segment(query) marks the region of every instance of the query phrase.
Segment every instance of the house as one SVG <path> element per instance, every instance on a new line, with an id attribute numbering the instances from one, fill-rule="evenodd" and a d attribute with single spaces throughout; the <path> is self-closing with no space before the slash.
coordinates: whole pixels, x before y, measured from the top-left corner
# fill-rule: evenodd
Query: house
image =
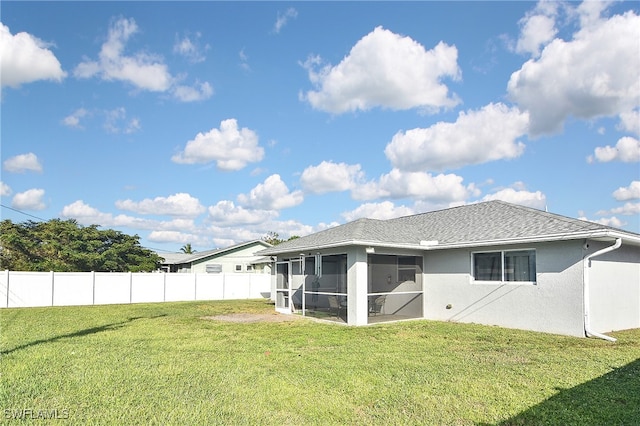
<path id="1" fill-rule="evenodd" d="M 361 219 L 287 242 L 261 251 L 258 255 L 271 256 L 275 263 L 272 273 L 272 297 L 279 312 L 293 313 L 330 319 L 353 325 L 414 318 L 476 323 L 576 336 L 595 336 L 610 339 L 604 332 L 640 327 L 640 235 L 609 227 L 500 201 L 490 201 L 388 220 Z"/>
<path id="2" fill-rule="evenodd" d="M 158 253 L 164 260 L 160 267 L 164 272 L 177 273 L 271 273 L 271 259 L 255 253 L 273 245 L 261 240 L 255 240 L 238 244 L 225 248 L 187 254 L 183 253 Z"/>

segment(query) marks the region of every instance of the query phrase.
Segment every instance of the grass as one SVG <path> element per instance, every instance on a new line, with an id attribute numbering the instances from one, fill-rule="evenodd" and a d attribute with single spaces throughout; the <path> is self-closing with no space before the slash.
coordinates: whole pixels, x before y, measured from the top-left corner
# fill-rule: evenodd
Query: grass
<path id="1" fill-rule="evenodd" d="M 260 300 L 75 307 L 0 309 L 0 394 L 1 422 L 43 423 L 42 417 L 59 416 L 68 424 L 226 424 L 295 425 L 370 424 L 505 425 L 554 424 L 636 424 L 640 416 L 640 329 L 615 333 L 618 343 L 472 325 L 429 321 L 415 321 L 364 327 L 349 327 L 308 320 L 278 323 L 232 323 L 201 319 L 206 316 L 234 313 L 273 313 L 273 305 Z"/>

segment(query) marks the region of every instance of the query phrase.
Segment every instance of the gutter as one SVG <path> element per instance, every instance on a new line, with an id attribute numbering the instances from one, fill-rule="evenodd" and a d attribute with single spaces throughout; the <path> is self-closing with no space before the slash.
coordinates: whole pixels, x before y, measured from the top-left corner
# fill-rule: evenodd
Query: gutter
<path id="1" fill-rule="evenodd" d="M 584 314 L 584 328 L 586 337 L 595 337 L 614 342 L 618 339 L 593 331 L 590 326 L 590 315 L 589 306 L 590 298 L 589 275 L 589 270 L 592 257 L 593 258 L 617 249 L 622 245 L 622 238 L 617 237 L 614 244 L 584 257 L 583 262 L 583 292 Z"/>

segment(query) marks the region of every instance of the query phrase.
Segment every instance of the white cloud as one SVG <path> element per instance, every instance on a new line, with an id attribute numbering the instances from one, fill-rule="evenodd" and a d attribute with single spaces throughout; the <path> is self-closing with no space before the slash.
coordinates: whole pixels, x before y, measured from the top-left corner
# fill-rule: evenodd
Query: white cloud
<path id="1" fill-rule="evenodd" d="M 8 185 L 1 181 L 0 182 L 0 196 L 9 196 L 12 194 L 12 190 L 11 189 Z"/>
<path id="2" fill-rule="evenodd" d="M 548 1 L 541 1 L 532 12 L 526 14 L 526 16 L 519 21 L 520 27 L 520 35 L 515 47 L 515 51 L 519 53 L 528 53 L 534 56 L 538 56 L 541 48 L 551 41 L 554 38 L 558 31 L 555 25 L 555 21 L 557 13 L 557 3 Z"/>
<path id="3" fill-rule="evenodd" d="M 516 140 L 528 131 L 528 114 L 520 112 L 517 108 L 510 108 L 503 104 L 490 104 L 477 111 L 460 112 L 455 123 L 439 122 L 428 128 L 420 128 L 397 133 L 385 149 L 385 153 L 394 167 L 406 170 L 427 170 L 438 171 L 503 159 L 510 159 L 520 156 L 524 151 L 525 146 Z"/>
<path id="4" fill-rule="evenodd" d="M 44 189 L 31 189 L 20 193 L 16 193 L 12 200 L 12 207 L 23 210 L 43 210 L 47 207 L 43 200 L 45 193 Z"/>
<path id="5" fill-rule="evenodd" d="M 23 84 L 41 80 L 51 80 L 61 82 L 68 74 L 62 70 L 60 63 L 53 53 L 48 49 L 49 45 L 30 34 L 23 32 L 12 35 L 8 27 L 0 22 L 0 65 L 1 85 L 16 88 Z"/>
<path id="6" fill-rule="evenodd" d="M 206 59 L 204 52 L 210 48 L 209 45 L 201 46 L 199 42 L 201 35 L 200 33 L 196 33 L 193 39 L 186 35 L 179 39 L 176 35 L 176 40 L 173 49 L 174 53 L 178 54 L 186 58 L 190 63 L 199 63 L 205 61 Z"/>
<path id="7" fill-rule="evenodd" d="M 361 218 L 367 218 L 383 220 L 411 215 L 415 213 L 413 209 L 405 206 L 395 206 L 395 204 L 389 201 L 385 201 L 380 203 L 366 203 L 351 211 L 342 213 L 342 217 L 349 222 Z"/>
<path id="8" fill-rule="evenodd" d="M 621 113 L 620 116 L 620 124 L 619 126 L 620 130 L 626 131 L 636 135 L 640 135 L 640 109 L 635 110 Z"/>
<path id="9" fill-rule="evenodd" d="M 619 228 L 620 228 L 626 224 L 626 223 L 614 216 L 613 217 L 607 218 L 603 218 L 595 220 L 586 218 L 587 217 L 581 217 L 578 219 L 582 220 L 591 221 L 589 222 L 597 223 L 601 225 Z"/>
<path id="10" fill-rule="evenodd" d="M 632 137 L 626 136 L 619 139 L 615 147 L 612 147 L 608 145 L 604 147 L 597 147 L 594 152 L 594 155 L 588 156 L 587 161 L 592 164 L 594 161 L 603 162 L 619 161 L 628 163 L 635 162 L 640 162 L 640 141 Z"/>
<path id="11" fill-rule="evenodd" d="M 498 200 L 543 210 L 546 208 L 546 196 L 540 191 L 531 192 L 524 189 L 518 189 L 521 185 L 515 184 L 516 188 L 508 188 L 502 189 L 492 194 L 489 194 L 483 197 L 482 201 Z"/>
<path id="12" fill-rule="evenodd" d="M 63 119 L 62 122 L 66 127 L 76 128 L 80 129 L 84 127 L 80 124 L 81 119 L 82 119 L 88 115 L 88 111 L 83 108 L 79 108 L 71 114 Z"/>
<path id="13" fill-rule="evenodd" d="M 624 201 L 636 199 L 640 199 L 640 181 L 632 181 L 628 187 L 621 187 L 613 192 L 613 197 L 618 201 Z"/>
<path id="14" fill-rule="evenodd" d="M 13 173 L 23 173 L 29 171 L 41 173 L 43 169 L 37 156 L 33 153 L 28 153 L 19 155 L 9 158 L 3 162 L 3 166 L 6 171 Z"/>
<path id="15" fill-rule="evenodd" d="M 247 163 L 261 161 L 264 155 L 264 149 L 258 145 L 258 136 L 254 131 L 247 128 L 238 129 L 237 121 L 233 119 L 222 120 L 219 129 L 212 129 L 206 133 L 198 133 L 193 140 L 187 142 L 184 151 L 172 157 L 172 161 L 182 164 L 208 163 L 215 161 L 218 168 L 227 171 L 239 170 L 245 167 Z"/>
<path id="16" fill-rule="evenodd" d="M 183 102 L 190 102 L 206 100 L 212 96 L 214 92 L 212 86 L 207 82 L 202 83 L 198 82 L 193 86 L 189 86 L 179 85 L 175 86 L 172 90 L 174 97 Z"/>
<path id="17" fill-rule="evenodd" d="M 185 102 L 206 99 L 212 95 L 213 91 L 209 83 L 198 83 L 192 88 L 181 85 L 177 85 L 178 79 L 172 76 L 163 60 L 160 56 L 144 52 L 139 52 L 133 55 L 125 55 L 125 48 L 130 38 L 139 31 L 134 19 L 122 18 L 112 23 L 106 40 L 102 47 L 97 61 L 87 60 L 77 65 L 74 71 L 74 76 L 78 78 L 89 78 L 98 76 L 107 81 L 120 81 L 128 83 L 140 90 L 155 92 L 164 92 L 171 91 L 176 99 Z"/>
<path id="18" fill-rule="evenodd" d="M 209 243 L 209 238 L 199 234 L 188 233 L 179 231 L 153 230 L 147 237 L 149 241 L 161 243 L 172 243 L 185 244 L 189 243 L 193 245 L 202 246 L 207 246 Z"/>
<path id="19" fill-rule="evenodd" d="M 371 181 L 356 187 L 352 192 L 352 198 L 359 200 L 367 200 L 379 198 L 411 198 L 415 200 L 427 200 L 440 203 L 448 203 L 465 200 L 470 196 L 478 193 L 474 185 L 463 186 L 463 178 L 454 174 L 441 174 L 434 176 L 428 173 L 420 172 L 405 172 L 394 168 L 388 174 L 382 175 L 378 181 Z"/>
<path id="20" fill-rule="evenodd" d="M 275 174 L 270 176 L 262 183 L 253 188 L 248 194 L 241 194 L 236 198 L 240 204 L 246 206 L 256 209 L 271 210 L 279 210 L 299 205 L 304 199 L 302 191 L 298 190 L 291 192 L 278 174 Z"/>
<path id="21" fill-rule="evenodd" d="M 304 189 L 309 192 L 319 194 L 330 192 L 346 191 L 354 188 L 357 182 L 361 181 L 364 175 L 359 164 L 353 165 L 349 165 L 345 163 L 338 163 L 323 161 L 317 166 L 308 166 L 302 173 L 300 180 Z"/>
<path id="22" fill-rule="evenodd" d="M 152 215 L 164 215 L 190 217 L 198 216 L 206 210 L 204 206 L 200 203 L 198 199 L 186 193 L 178 193 L 167 197 L 157 197 L 153 199 L 146 199 L 136 202 L 129 199 L 125 200 L 118 200 L 115 204 L 117 208 L 134 212 L 139 214 Z"/>
<path id="23" fill-rule="evenodd" d="M 419 107 L 429 111 L 437 110 L 442 107 L 454 107 L 459 101 L 454 97 L 450 97 L 447 86 L 441 83 L 441 78 L 448 77 L 459 80 L 461 72 L 457 64 L 457 48 L 441 42 L 428 52 L 422 45 L 408 37 L 399 35 L 381 27 L 377 28 L 357 42 L 348 55 L 336 66 L 325 66 L 318 69 L 321 60 L 317 57 L 311 57 L 304 65 L 308 72 L 310 80 L 317 89 L 300 96 L 315 108 L 336 114 L 352 111 L 367 110 L 377 106 L 399 110 Z"/>
<path id="24" fill-rule="evenodd" d="M 294 8 L 288 8 L 284 13 L 278 12 L 276 21 L 274 25 L 274 29 L 273 29 L 275 33 L 279 33 L 283 27 L 287 24 L 290 19 L 295 19 L 298 15 L 298 11 Z"/>
<path id="25" fill-rule="evenodd" d="M 597 212 L 596 214 L 602 216 L 615 214 L 626 215 L 636 215 L 640 214 L 640 202 L 626 202 L 623 206 L 615 208 L 608 210 L 602 210 Z"/>
<path id="26" fill-rule="evenodd" d="M 640 82 L 637 71 L 640 67 L 640 57 L 637 53 L 637 41 L 640 37 L 640 17 L 630 11 L 622 15 L 617 15 L 608 19 L 592 18 L 583 21 L 583 26 L 588 20 L 589 24 L 575 33 L 572 40 L 566 41 L 556 38 L 545 47 L 538 59 L 529 60 L 517 71 L 512 74 L 507 87 L 509 97 L 530 113 L 531 122 L 530 133 L 536 135 L 561 131 L 565 119 L 571 116 L 583 119 L 590 119 L 602 116 L 614 116 L 631 110 L 636 107 L 640 93 Z"/>
<path id="27" fill-rule="evenodd" d="M 139 131 L 141 127 L 139 119 L 137 118 L 128 119 L 126 110 L 123 106 L 118 108 L 104 112 L 105 116 L 105 121 L 103 126 L 106 131 L 110 133 L 119 134 L 117 133 L 131 134 Z"/>
<path id="28" fill-rule="evenodd" d="M 232 226 L 250 224 L 260 224 L 273 219 L 279 215 L 276 210 L 262 210 L 246 209 L 240 206 L 236 206 L 232 201 L 224 200 L 219 202 L 215 205 L 208 208 L 209 215 L 209 219 L 219 226 Z"/>

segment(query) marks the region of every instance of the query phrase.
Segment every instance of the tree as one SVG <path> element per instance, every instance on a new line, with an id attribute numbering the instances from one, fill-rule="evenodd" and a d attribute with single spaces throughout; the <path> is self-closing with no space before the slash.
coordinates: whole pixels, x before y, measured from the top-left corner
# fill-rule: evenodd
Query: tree
<path id="1" fill-rule="evenodd" d="M 0 269 L 31 271 L 54 271 L 59 272 L 92 271 L 133 272 L 152 271 L 158 269 L 161 259 L 156 253 L 140 246 L 138 235 L 131 236 L 111 229 L 101 230 L 95 225 L 83 227 L 74 220 L 54 219 L 46 222 L 29 221 L 19 224 L 6 220 L 0 222 Z"/>
<path id="2" fill-rule="evenodd" d="M 192 254 L 196 252 L 196 250 L 193 250 L 191 244 L 192 243 L 188 243 L 181 247 L 182 254 L 183 253 L 188 254 Z"/>
<path id="3" fill-rule="evenodd" d="M 283 243 L 281 242 L 290 241 L 299 238 L 299 236 L 292 236 L 288 239 L 287 240 L 281 239 L 279 238 L 279 234 L 275 232 L 271 231 L 265 236 L 264 236 L 262 240 L 274 246 Z"/>

